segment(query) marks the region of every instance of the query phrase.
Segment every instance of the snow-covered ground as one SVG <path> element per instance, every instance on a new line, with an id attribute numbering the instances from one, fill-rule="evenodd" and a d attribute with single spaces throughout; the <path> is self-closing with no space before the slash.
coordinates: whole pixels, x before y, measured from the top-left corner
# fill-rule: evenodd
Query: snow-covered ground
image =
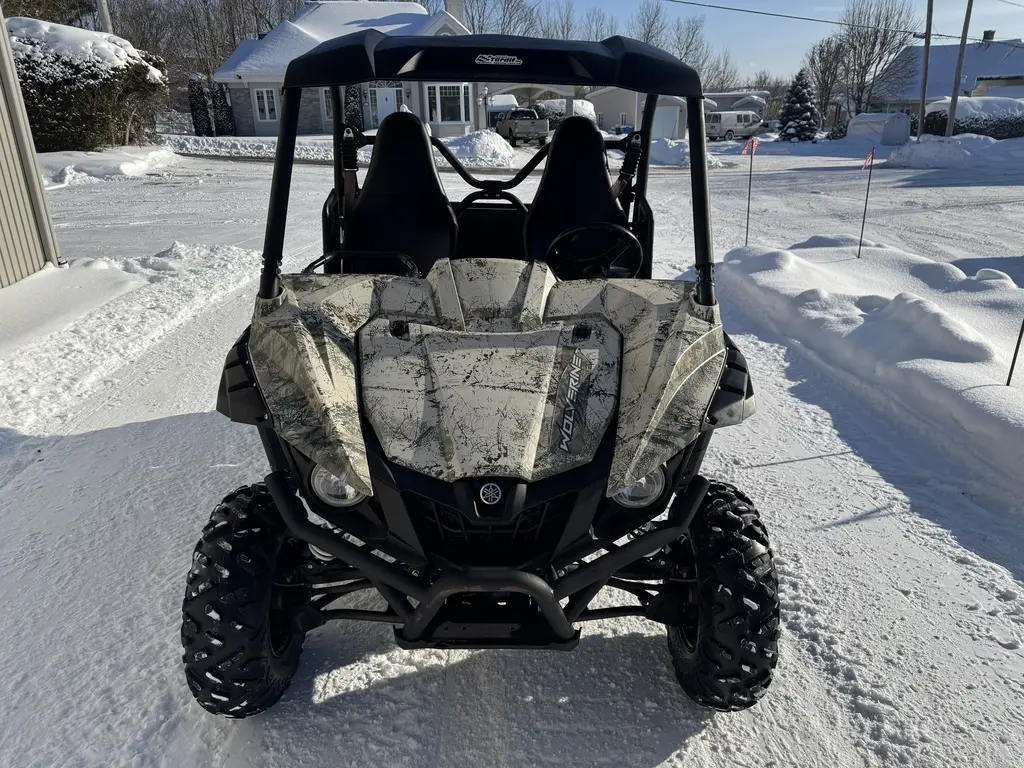
<path id="1" fill-rule="evenodd" d="M 933 171 L 876 166 L 866 238 L 881 243 L 850 263 L 847 239 L 808 240 L 824 231 L 857 236 L 866 178 L 859 152 L 814 155 L 807 149 L 774 154 L 763 144 L 755 160 L 751 248 L 729 252 L 743 243 L 746 162 L 710 174 L 724 322 L 743 349 L 755 375 L 759 412 L 749 422 L 715 436 L 705 471 L 746 488 L 762 507 L 778 555 L 784 623 L 778 678 L 761 704 L 743 714 L 712 715 L 687 702 L 672 677 L 663 629 L 633 618 L 591 624 L 574 653 L 399 651 L 383 626 L 331 625 L 310 635 L 296 682 L 268 714 L 239 723 L 213 719 L 194 705 L 182 679 L 178 638 L 181 592 L 192 546 L 215 500 L 265 471 L 257 435 L 211 411 L 224 354 L 250 316 L 271 170 L 269 164 L 183 158 L 157 174 L 49 192 L 62 249 L 75 266 L 0 292 L 0 475 L 2 635 L 0 646 L 0 765 L 703 766 L 1020 767 L 1024 732 L 1024 504 L 1010 454 L 997 461 L 971 448 L 991 439 L 980 423 L 954 425 L 945 415 L 954 392 L 919 389 L 933 404 L 926 419 L 881 397 L 905 398 L 909 378 L 956 366 L 984 383 L 963 399 L 987 397 L 1005 377 L 1007 334 L 1022 306 L 1007 279 L 1024 286 L 1024 209 L 1017 172 L 991 167 Z M 676 277 L 692 264 L 688 173 L 654 168 L 648 186 L 657 224 L 658 276 Z M 331 182 L 329 168 L 299 165 L 295 171 L 284 266 L 294 270 L 318 253 L 320 207 Z M 14 315 L 38 316 L 44 289 L 53 305 L 42 328 Z M 922 358 L 910 359 L 898 329 L 922 341 Z M 873 323 L 893 344 L 860 343 Z M 1023 380 L 1006 393 L 1007 411 L 1020 406 Z M 466 193 L 460 180 L 442 179 L 452 197 Z M 86 282 L 87 271 L 111 277 L 105 288 Z"/>

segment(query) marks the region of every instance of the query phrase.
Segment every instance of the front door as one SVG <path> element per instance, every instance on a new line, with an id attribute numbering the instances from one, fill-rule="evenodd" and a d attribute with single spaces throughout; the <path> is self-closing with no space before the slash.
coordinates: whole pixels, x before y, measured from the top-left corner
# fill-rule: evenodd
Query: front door
<path id="1" fill-rule="evenodd" d="M 384 118 L 398 110 L 400 103 L 397 88 L 383 87 L 370 89 L 371 110 L 373 118 L 373 127 L 377 127 Z"/>

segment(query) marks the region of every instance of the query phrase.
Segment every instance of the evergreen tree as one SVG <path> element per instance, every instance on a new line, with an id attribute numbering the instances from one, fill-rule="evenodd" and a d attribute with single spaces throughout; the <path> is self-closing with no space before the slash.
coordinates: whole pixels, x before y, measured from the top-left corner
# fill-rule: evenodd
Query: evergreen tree
<path id="1" fill-rule="evenodd" d="M 195 73 L 190 76 L 188 86 L 189 102 L 193 125 L 194 135 L 199 136 L 214 136 L 213 127 L 210 115 L 205 79 L 201 74 Z"/>
<path id="2" fill-rule="evenodd" d="M 214 83 L 211 90 L 211 96 L 213 111 L 213 121 L 217 136 L 234 135 L 236 131 L 232 110 L 227 99 L 227 86 L 222 83 Z"/>
<path id="3" fill-rule="evenodd" d="M 779 116 L 781 127 L 780 138 L 784 140 L 797 141 L 814 141 L 820 122 L 820 114 L 816 105 L 814 93 L 806 69 L 801 69 L 787 91 Z"/>
<path id="4" fill-rule="evenodd" d="M 343 100 L 344 102 L 344 122 L 348 125 L 358 130 L 362 130 L 364 126 L 362 105 L 360 89 L 360 85 L 351 85 L 344 88 Z"/>

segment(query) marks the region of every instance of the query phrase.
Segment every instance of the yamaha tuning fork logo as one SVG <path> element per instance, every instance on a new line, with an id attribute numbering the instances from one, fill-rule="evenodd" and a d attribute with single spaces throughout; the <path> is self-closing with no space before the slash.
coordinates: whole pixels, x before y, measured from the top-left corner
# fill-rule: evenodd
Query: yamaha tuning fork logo
<path id="1" fill-rule="evenodd" d="M 514 55 L 498 54 L 478 54 L 475 60 L 475 64 L 486 65 L 519 66 L 524 63 L 520 58 Z"/>
<path id="2" fill-rule="evenodd" d="M 487 505 L 492 506 L 498 503 L 502 497 L 502 489 L 495 483 L 489 482 L 480 487 L 479 495 L 482 502 Z"/>

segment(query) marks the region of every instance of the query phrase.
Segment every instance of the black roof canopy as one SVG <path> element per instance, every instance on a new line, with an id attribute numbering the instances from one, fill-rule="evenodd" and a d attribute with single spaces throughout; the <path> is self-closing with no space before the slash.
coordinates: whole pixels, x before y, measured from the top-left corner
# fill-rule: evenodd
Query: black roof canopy
<path id="1" fill-rule="evenodd" d="M 633 91 L 683 97 L 702 97 L 700 78 L 693 69 L 659 48 L 619 35 L 600 42 L 566 41 L 502 35 L 426 36 L 390 36 L 372 29 L 329 40 L 291 61 L 285 74 L 284 87 L 321 87 L 353 84 L 382 79 L 416 81 L 460 81 L 595 86 L 616 86 Z"/>

